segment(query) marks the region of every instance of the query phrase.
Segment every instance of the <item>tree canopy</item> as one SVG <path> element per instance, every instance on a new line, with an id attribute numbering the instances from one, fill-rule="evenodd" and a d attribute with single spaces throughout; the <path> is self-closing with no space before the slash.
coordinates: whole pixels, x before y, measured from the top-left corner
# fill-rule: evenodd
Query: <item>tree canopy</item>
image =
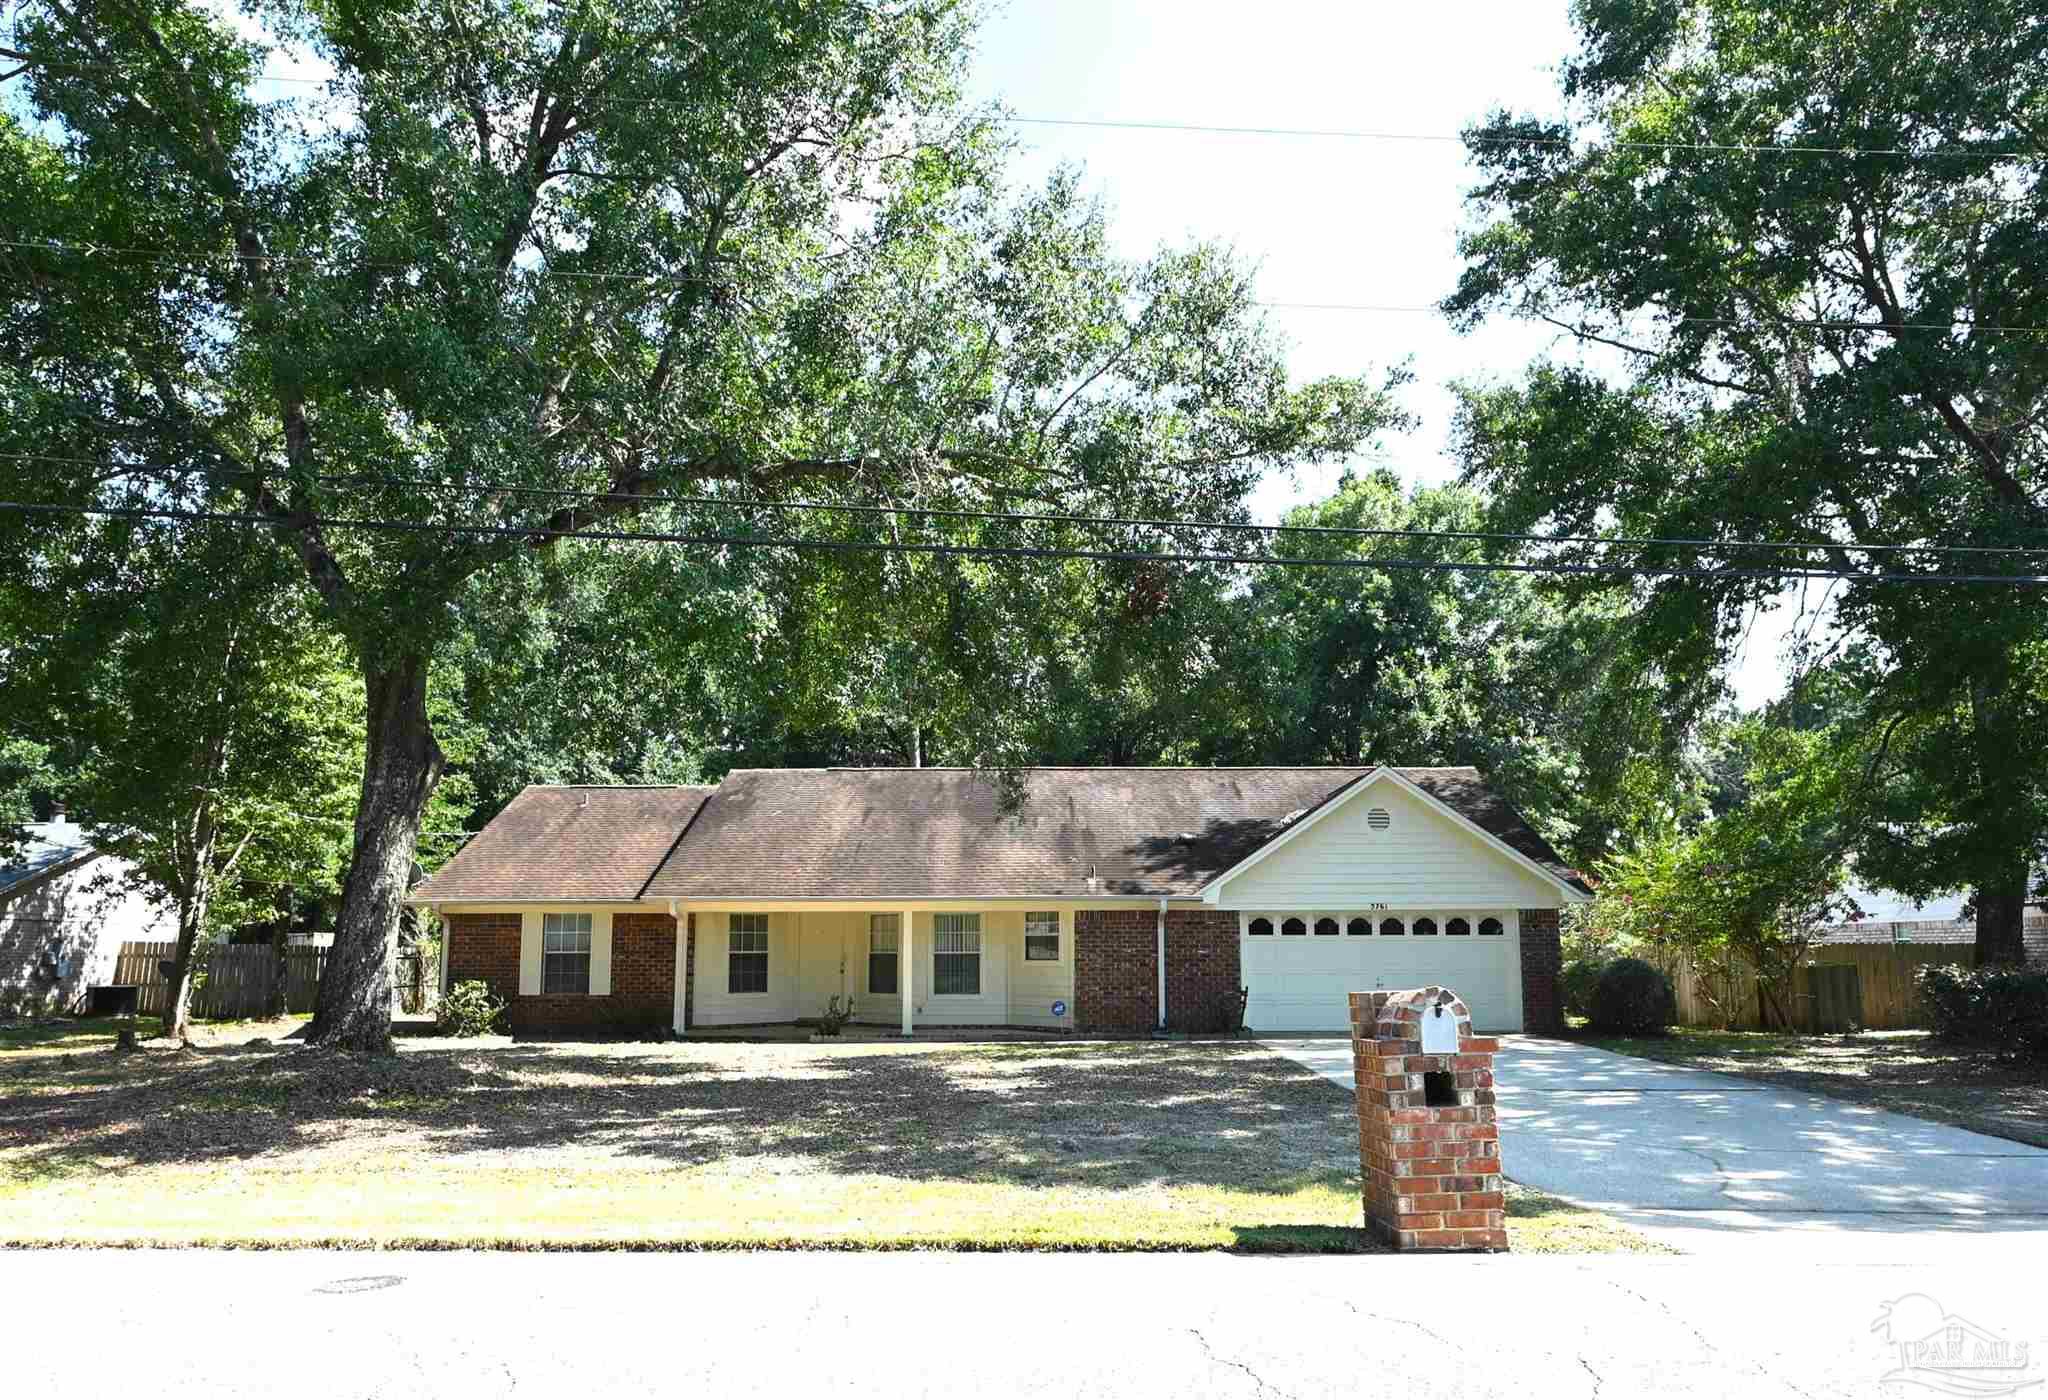
<path id="1" fill-rule="evenodd" d="M 2048 712 L 2039 678 L 2048 667 L 2048 615 L 2038 588 L 1884 583 L 1877 574 L 2040 575 L 2048 556 L 2048 232 L 2048 34 L 2029 5 L 1992 0 L 1938 6 L 1805 0 L 1764 10 L 1739 0 L 1644 5 L 1586 0 L 1574 11 L 1582 48 L 1562 69 L 1567 114 L 1556 121 L 1499 112 L 1467 134 L 1483 180 L 1471 195 L 1464 275 L 1445 308 L 1463 323 L 1497 310 L 1543 319 L 1622 362 L 1610 377 L 1573 365 L 1538 365 L 1520 383 L 1469 389 L 1459 437 L 1471 478 L 1494 494 L 1498 521 L 1583 535 L 1710 541 L 1627 551 L 1624 560 L 1704 568 L 1707 575 L 1648 584 L 1589 578 L 1572 592 L 1622 591 L 1640 612 L 1636 637 L 1667 713 L 1690 721 L 1717 701 L 1719 664 L 1783 584 L 1757 572 L 1806 565 L 1845 573 L 1831 620 L 1861 651 L 1865 694 L 1854 730 L 1887 755 L 1867 771 L 1888 799 L 1858 852 L 1865 875 L 1921 890 L 1938 883 L 1974 885 L 1982 955 L 2016 960 L 2030 863 L 2048 841 Z M 1566 561 L 1614 560 L 1598 543 L 1559 549 Z M 1819 540 L 1811 550 L 1729 545 Z"/>
<path id="2" fill-rule="evenodd" d="M 934 522 L 915 508 L 1038 505 L 1203 517 L 1230 513 L 1265 469 L 1343 457 L 1393 416 L 1376 379 L 1292 384 L 1237 259 L 1200 244 L 1134 263 L 1110 252 L 1102 217 L 1068 175 L 1021 195 L 1003 184 L 1004 145 L 958 92 L 971 15 L 949 0 L 784 0 L 678 8 L 627 0 L 461 5 L 251 0 L 231 23 L 203 4 L 25 0 L 10 61 L 34 119 L 0 118 L 0 191 L 18 234 L 0 254 L 0 451 L 32 454 L 19 490 L 49 506 L 210 511 L 259 521 L 317 594 L 320 623 L 349 644 L 364 680 L 366 757 L 341 915 L 312 1033 L 320 1044 L 384 1045 L 393 936 L 425 804 L 446 763 L 426 703 L 436 661 L 497 581 L 577 553 L 558 537 L 633 520 L 701 540 L 745 536 L 758 568 L 792 567 L 786 540 L 847 545 L 863 519 L 735 508 L 788 493 L 904 511 L 884 531 L 1013 535 L 1013 527 Z M 327 65 L 332 80 L 288 99 L 258 98 L 265 68 L 288 53 Z M 851 552 L 828 597 L 854 599 L 878 580 Z M 743 547 L 700 544 L 709 560 Z"/>

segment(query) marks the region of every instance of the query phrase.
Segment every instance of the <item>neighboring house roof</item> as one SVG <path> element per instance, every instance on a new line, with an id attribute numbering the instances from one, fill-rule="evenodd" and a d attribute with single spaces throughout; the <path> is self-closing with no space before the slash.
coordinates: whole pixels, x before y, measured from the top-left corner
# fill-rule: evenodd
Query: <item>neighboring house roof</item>
<path id="1" fill-rule="evenodd" d="M 549 900 L 625 901 L 634 899 L 713 789 L 705 786 L 616 787 L 534 785 L 522 790 L 486 827 L 408 897 L 414 901 L 475 902 Z"/>
<path id="2" fill-rule="evenodd" d="M 26 824 L 22 829 L 27 835 L 17 854 L 10 851 L 7 864 L 0 866 L 0 897 L 4 897 L 14 889 L 90 857 L 95 853 L 81 826 L 66 819 L 51 822 Z M 7 849 L 4 839 L 0 839 L 0 849 Z"/>
<path id="3" fill-rule="evenodd" d="M 1105 896 L 1194 897 L 1212 880 L 1374 769 L 1373 768 L 1041 768 L 1020 770 L 1022 803 L 1006 812 L 995 774 L 965 769 L 794 769 L 733 771 L 713 793 L 644 890 L 649 897 L 696 899 L 770 895 L 788 898 L 959 898 L 1002 895 L 1087 898 Z M 1563 880 L 1574 879 L 1549 845 L 1469 767 L 1395 769 L 1419 788 Z"/>

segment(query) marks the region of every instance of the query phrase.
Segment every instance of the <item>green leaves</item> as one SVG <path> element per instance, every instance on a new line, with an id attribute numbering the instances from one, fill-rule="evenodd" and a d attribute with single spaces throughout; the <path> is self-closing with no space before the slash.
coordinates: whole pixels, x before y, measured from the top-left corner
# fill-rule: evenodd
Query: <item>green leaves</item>
<path id="1" fill-rule="evenodd" d="M 1852 580 L 1834 591 L 1832 622 L 1885 661 L 1861 669 L 1869 724 L 1949 738 L 1915 753 L 1923 763 L 1864 852 L 1874 860 L 1909 832 L 1972 830 L 1968 840 L 1906 841 L 1944 864 L 1942 880 L 2005 888 L 2048 839 L 2048 767 L 2018 750 L 2041 726 L 2025 676 L 2048 635 L 2048 613 L 2031 590 L 1886 586 L 1872 573 L 2038 574 L 2048 543 L 2048 334 L 2048 262 L 2038 113 L 2048 104 L 2048 39 L 2027 7 L 1991 0 L 1954 5 L 1797 3 L 1763 12 L 1734 0 L 1649 5 L 1586 4 L 1577 11 L 1584 49 L 1564 70 L 1570 121 L 1559 127 L 1498 113 L 1469 134 L 1483 177 L 1471 197 L 1465 273 L 1445 309 L 1466 323 L 1492 310 L 1547 317 L 1604 358 L 1606 373 L 1539 364 L 1516 386 L 1466 391 L 1458 441 L 1471 479 L 1491 489 L 1502 526 L 1710 542 L 1626 552 L 1631 563 L 1839 569 Z M 1755 610 L 1782 591 L 1765 582 L 1729 577 L 1572 586 L 1627 595 L 1639 611 L 1635 637 L 1671 724 L 1695 725 L 1720 697 L 1719 673 Z M 1740 547 L 1746 541 L 1819 541 L 1810 551 Z M 1994 550 L 1969 556 L 1917 551 L 1933 544 Z M 1569 134 L 1571 145 L 1522 145 L 1518 137 Z"/>

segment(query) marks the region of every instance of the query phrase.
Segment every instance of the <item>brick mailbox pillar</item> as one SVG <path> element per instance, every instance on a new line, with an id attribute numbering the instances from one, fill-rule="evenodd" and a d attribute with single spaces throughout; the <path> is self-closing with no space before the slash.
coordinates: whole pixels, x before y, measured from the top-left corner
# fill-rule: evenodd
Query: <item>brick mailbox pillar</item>
<path id="1" fill-rule="evenodd" d="M 1467 1008 L 1452 991 L 1432 985 L 1421 989 L 1351 993 L 1350 1010 L 1366 1223 L 1372 1235 L 1400 1250 L 1505 1250 L 1507 1246 L 1492 1067 L 1497 1039 L 1473 1037 Z"/>

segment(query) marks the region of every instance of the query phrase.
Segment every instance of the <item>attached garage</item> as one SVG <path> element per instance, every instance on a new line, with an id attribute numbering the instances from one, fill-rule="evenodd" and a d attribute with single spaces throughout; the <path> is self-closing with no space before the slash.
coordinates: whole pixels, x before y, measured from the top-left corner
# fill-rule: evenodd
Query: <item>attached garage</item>
<path id="1" fill-rule="evenodd" d="M 1381 769 L 1290 822 L 1285 832 L 1212 881 L 1202 893 L 1205 901 L 1237 913 L 1247 1024 L 1262 1033 L 1340 1032 L 1346 1029 L 1350 992 L 1438 984 L 1456 989 L 1471 1009 L 1476 1030 L 1501 1033 L 1525 1028 L 1522 911 L 1546 911 L 1587 898 L 1583 889 L 1550 862 L 1521 850 L 1391 769 Z"/>
<path id="2" fill-rule="evenodd" d="M 1248 992 L 1247 1023 L 1268 1034 L 1345 1031 L 1349 992 L 1437 984 L 1455 988 L 1471 1010 L 1475 1029 L 1491 1033 L 1523 1029 L 1519 930 L 1516 910 L 1375 910 L 1299 914 L 1273 910 L 1240 913 L 1241 963 Z"/>

